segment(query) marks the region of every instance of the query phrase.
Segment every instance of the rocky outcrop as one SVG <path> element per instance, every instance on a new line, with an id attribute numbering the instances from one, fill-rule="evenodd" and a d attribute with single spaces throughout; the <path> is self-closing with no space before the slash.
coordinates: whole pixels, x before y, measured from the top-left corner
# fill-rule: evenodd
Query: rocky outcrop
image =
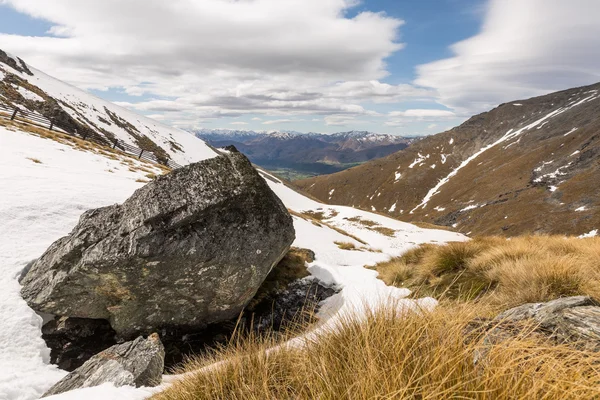
<path id="1" fill-rule="evenodd" d="M 600 351 L 600 303 L 592 298 L 584 296 L 574 296 L 576 297 L 561 298 L 545 303 L 532 303 L 519 306 L 502 313 L 490 321 L 474 321 L 469 327 L 466 337 L 481 338 L 484 346 L 477 350 L 474 356 L 474 363 L 481 363 L 487 356 L 491 346 L 513 338 L 527 336 L 543 340 L 549 340 L 557 344 L 568 344 L 577 348 L 593 351 Z"/>
<path id="2" fill-rule="evenodd" d="M 146 386 L 156 386 L 161 383 L 164 361 L 164 348 L 157 334 L 152 334 L 146 339 L 140 337 L 133 341 L 116 345 L 94 356 L 79 368 L 72 372 L 47 391 L 42 397 L 54 395 L 81 388 L 97 386 L 106 383 L 112 383 L 116 386 L 133 386 L 137 387 Z"/>
<path id="3" fill-rule="evenodd" d="M 137 191 L 124 203 L 85 212 L 70 235 L 58 240 L 33 264 L 21 283 L 23 297 L 33 309 L 54 315 L 108 320 L 120 337 L 129 338 L 171 327 L 197 329 L 236 317 L 252 297 L 271 270 L 286 253 L 295 237 L 292 219 L 284 206 L 244 156 L 235 151 L 231 153 L 190 165 L 158 178 Z"/>
<path id="4" fill-rule="evenodd" d="M 574 297 L 562 298 L 545 303 L 538 303 L 526 304 L 509 310 L 497 316 L 492 324 L 497 323 L 501 325 L 512 324 L 525 321 L 530 321 L 534 323 L 537 331 L 549 337 L 559 343 L 573 343 L 593 350 L 600 351 L 600 303 L 593 299 L 585 296 L 576 296 Z"/>

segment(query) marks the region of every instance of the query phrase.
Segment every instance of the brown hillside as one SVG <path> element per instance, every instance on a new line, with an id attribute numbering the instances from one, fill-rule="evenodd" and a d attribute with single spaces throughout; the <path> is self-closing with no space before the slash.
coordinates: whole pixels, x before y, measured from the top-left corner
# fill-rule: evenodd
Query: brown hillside
<path id="1" fill-rule="evenodd" d="M 379 211 L 407 221 L 423 221 L 450 226 L 463 233 L 512 236 L 525 233 L 555 233 L 580 235 L 600 228 L 600 84 L 567 90 L 527 100 L 503 104 L 491 111 L 475 116 L 456 128 L 421 140 L 405 150 L 342 172 L 295 182 L 298 186 L 323 201 Z M 445 183 L 433 190 L 442 179 Z"/>

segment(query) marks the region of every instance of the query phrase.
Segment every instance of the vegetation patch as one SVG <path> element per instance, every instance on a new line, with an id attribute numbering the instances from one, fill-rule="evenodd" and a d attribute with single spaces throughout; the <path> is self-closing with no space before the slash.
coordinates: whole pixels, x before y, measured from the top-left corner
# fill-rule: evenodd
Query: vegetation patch
<path id="1" fill-rule="evenodd" d="M 487 344 L 479 335 L 465 335 L 470 323 L 480 310 L 457 305 L 440 306 L 434 312 L 398 313 L 398 304 L 392 304 L 389 308 L 367 313 L 367 318 L 349 317 L 341 322 L 339 329 L 329 331 L 315 340 L 309 340 L 297 346 L 276 346 L 283 342 L 277 338 L 253 336 L 232 340 L 229 345 L 207 356 L 190 360 L 180 372 L 187 373 L 164 391 L 155 395 L 153 400 L 240 399 L 493 399 L 591 399 L 600 397 L 598 370 L 600 354 L 575 349 L 566 345 L 552 345 L 533 335 L 522 335 L 494 344 Z M 483 347 L 488 351 L 485 363 L 474 363 L 474 357 Z"/>
<path id="2" fill-rule="evenodd" d="M 380 224 L 374 221 L 363 219 L 361 217 L 355 216 L 357 217 L 347 218 L 346 218 L 348 221 L 360 223 L 360 224 L 365 226 L 368 227 L 372 227 L 379 226 Z"/>
<path id="3" fill-rule="evenodd" d="M 428 244 L 423 245 L 387 262 L 378 264 L 373 268 L 380 272 L 380 278 L 390 285 L 412 288 L 418 298 L 428 294 L 438 298 L 464 300 L 475 300 L 501 308 L 512 307 L 526 303 L 548 301 L 561 297 L 584 295 L 600 298 L 600 238 L 577 239 L 560 236 L 522 236 L 509 240 L 499 237 L 482 237 L 466 242 L 456 242 L 441 246 Z"/>
<path id="4" fill-rule="evenodd" d="M 359 238 L 353 235 L 342 229 L 332 225 L 313 218 L 307 212 L 301 213 L 296 212 L 288 208 L 288 212 L 292 215 L 310 222 L 317 226 L 321 226 L 323 225 L 343 235 L 353 239 L 362 244 L 367 246 L 367 243 Z"/>
<path id="5" fill-rule="evenodd" d="M 377 227 L 368 228 L 371 230 L 377 232 L 386 236 L 393 237 L 395 236 L 396 231 L 390 228 L 385 227 L 381 226 L 377 226 Z"/>
<path id="6" fill-rule="evenodd" d="M 360 249 L 356 247 L 353 243 L 349 242 L 341 242 L 337 241 L 335 242 L 334 242 L 338 247 L 339 248 L 343 250 L 360 250 Z"/>
<path id="7" fill-rule="evenodd" d="M 32 161 L 33 162 L 37 164 L 42 164 L 42 161 L 38 160 L 40 159 L 29 157 L 27 157 L 27 159 Z"/>

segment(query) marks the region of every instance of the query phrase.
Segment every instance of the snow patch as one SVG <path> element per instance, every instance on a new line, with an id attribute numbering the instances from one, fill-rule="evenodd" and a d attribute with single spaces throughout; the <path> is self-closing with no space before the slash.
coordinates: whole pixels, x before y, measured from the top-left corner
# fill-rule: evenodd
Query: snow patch
<path id="1" fill-rule="evenodd" d="M 423 156 L 419 151 L 418 156 L 409 166 L 410 170 L 411 169 L 418 164 L 419 164 L 419 167 L 426 159 L 430 158 L 430 155 L 424 156 Z"/>
<path id="2" fill-rule="evenodd" d="M 569 107 L 564 108 L 560 108 L 551 112 L 538 120 L 514 132 L 511 128 L 507 133 L 495 142 L 489 145 L 484 147 L 477 152 L 466 159 L 455 169 L 442 179 L 429 191 L 420 204 L 415 207 L 410 213 L 414 213 L 417 209 L 426 207 L 429 201 L 439 190 L 443 186 L 462 169 L 468 165 L 472 161 L 488 150 L 499 144 L 520 136 L 524 132 L 531 129 L 560 114 L 578 105 L 586 102 L 592 100 L 595 96 L 590 96 Z"/>
<path id="3" fill-rule="evenodd" d="M 598 236 L 598 229 L 595 229 L 585 234 L 583 234 L 577 237 L 582 239 L 585 238 L 589 238 L 593 237 Z"/>
<path id="4" fill-rule="evenodd" d="M 585 211 L 588 209 L 584 206 L 582 206 L 578 208 L 573 211 L 580 212 Z"/>
<path id="5" fill-rule="evenodd" d="M 563 135 L 566 136 L 567 136 L 576 131 L 578 128 L 576 128 L 578 127 L 574 128 L 565 134 Z"/>

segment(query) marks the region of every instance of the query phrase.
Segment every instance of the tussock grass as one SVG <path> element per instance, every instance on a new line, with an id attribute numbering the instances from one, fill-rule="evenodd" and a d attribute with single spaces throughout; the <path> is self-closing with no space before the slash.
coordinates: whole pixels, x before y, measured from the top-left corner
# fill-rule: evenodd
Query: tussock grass
<path id="1" fill-rule="evenodd" d="M 355 240 L 363 245 L 367 245 L 367 243 L 359 238 L 342 229 L 335 226 L 327 223 L 320 220 L 314 219 L 311 215 L 313 214 L 307 212 L 301 213 L 296 212 L 288 208 L 288 212 L 292 215 L 305 220 L 313 223 L 313 225 L 321 227 L 325 226 L 343 235 Z"/>
<path id="2" fill-rule="evenodd" d="M 450 243 L 442 246 L 424 245 L 388 262 L 378 264 L 374 268 L 380 272 L 380 278 L 390 285 L 414 288 L 417 296 L 428 295 L 463 300 L 479 299 L 497 306 L 510 307 L 525 303 L 547 301 L 560 297 L 586 294 L 600 299 L 600 238 L 577 239 L 558 236 L 524 236 L 510 239 L 496 237 L 481 237 L 468 242 Z"/>
<path id="3" fill-rule="evenodd" d="M 337 242 L 334 242 L 338 247 L 339 248 L 343 250 L 359 250 L 353 243 L 349 242 L 341 242 L 335 241 Z"/>
<path id="4" fill-rule="evenodd" d="M 377 227 L 367 228 L 373 231 L 377 232 L 386 236 L 393 237 L 395 236 L 396 231 L 390 228 L 381 226 L 375 226 Z"/>
<path id="5" fill-rule="evenodd" d="M 396 306 L 368 313 L 365 319 L 349 318 L 342 321 L 339 328 L 320 336 L 319 340 L 295 347 L 281 346 L 269 351 L 279 341 L 269 337 L 238 338 L 209 356 L 190 360 L 180 372 L 189 373 L 160 394 L 154 395 L 153 400 L 229 399 L 408 399 L 590 399 L 600 397 L 600 354 L 578 350 L 564 345 L 550 345 L 537 336 L 526 334 L 489 346 L 476 334 L 465 334 L 475 314 L 472 308 L 454 305 L 440 307 L 433 312 L 399 313 Z M 489 350 L 484 361 L 474 364 L 474 355 L 484 347 Z"/>

